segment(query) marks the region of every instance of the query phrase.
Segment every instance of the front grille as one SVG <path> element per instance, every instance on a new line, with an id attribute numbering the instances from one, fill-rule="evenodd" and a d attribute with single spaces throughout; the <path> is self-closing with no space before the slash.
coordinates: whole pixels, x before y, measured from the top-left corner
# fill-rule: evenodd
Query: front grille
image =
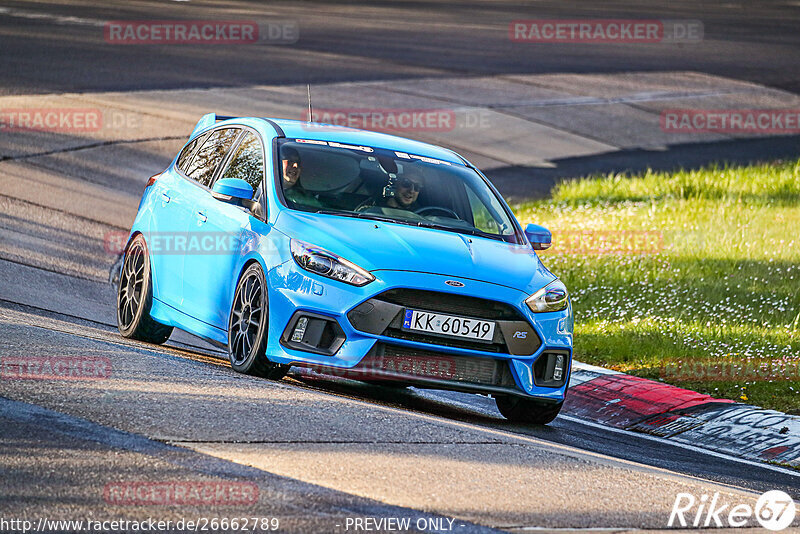
<path id="1" fill-rule="evenodd" d="M 427 344 L 486 352 L 527 356 L 534 354 L 541 342 L 536 332 L 519 310 L 508 304 L 481 298 L 440 292 L 411 289 L 393 289 L 384 292 L 362 303 L 347 314 L 348 319 L 355 329 L 366 333 Z M 496 325 L 494 337 L 488 342 L 408 330 L 403 328 L 403 312 L 410 309 L 495 321 Z"/>
<path id="2" fill-rule="evenodd" d="M 473 341 L 467 339 L 463 340 L 459 339 L 413 332 L 405 331 L 401 329 L 389 327 L 383 334 L 388 337 L 448 347 L 461 348 L 486 352 L 503 353 L 506 345 L 498 343 L 485 343 Z"/>
<path id="3" fill-rule="evenodd" d="M 421 350 L 397 345 L 378 343 L 371 353 L 360 362 L 352 371 L 374 377 L 396 377 L 409 379 L 432 380 L 501 387 L 516 387 L 507 362 L 490 358 L 460 356 L 434 351 Z"/>
<path id="4" fill-rule="evenodd" d="M 460 315 L 491 320 L 526 320 L 514 307 L 504 303 L 480 298 L 433 291 L 400 288 L 389 290 L 375 297 L 375 299 L 396 304 L 403 307 L 450 314 Z"/>

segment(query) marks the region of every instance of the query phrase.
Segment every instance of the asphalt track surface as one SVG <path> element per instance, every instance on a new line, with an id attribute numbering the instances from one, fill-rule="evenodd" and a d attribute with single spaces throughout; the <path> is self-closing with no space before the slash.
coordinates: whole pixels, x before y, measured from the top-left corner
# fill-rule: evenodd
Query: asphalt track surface
<path id="1" fill-rule="evenodd" d="M 564 417 L 545 428 L 507 424 L 486 397 L 445 392 L 389 389 L 295 372 L 278 384 L 234 374 L 219 352 L 191 336 L 177 333 L 165 348 L 121 339 L 114 326 L 114 290 L 105 280 L 114 256 L 102 252 L 104 232 L 125 230 L 149 170 L 158 171 L 182 143 L 180 134 L 160 136 L 128 148 L 112 145 L 75 153 L 73 160 L 30 156 L 42 151 L 42 139 L 1 132 L 5 158 L 18 149 L 28 156 L 4 162 L 0 200 L 0 324 L 3 340 L 0 356 L 86 356 L 110 360 L 112 375 L 98 381 L 0 380 L 0 509 L 3 517 L 141 517 L 154 514 L 161 518 L 255 515 L 281 517 L 281 531 L 343 531 L 344 517 L 456 517 L 460 532 L 568 528 L 664 528 L 677 491 L 728 493 L 743 502 L 768 489 L 780 489 L 800 498 L 799 472 L 746 462 Z M 342 3 L 160 2 L 86 4 L 6 2 L 0 9 L 0 96 L 173 89 L 525 74 L 580 74 L 691 70 L 797 93 L 800 87 L 798 6 L 790 2 L 732 2 L 707 10 L 692 2 L 671 3 L 668 7 L 633 2 L 519 5 L 514 3 Z M 535 52 L 507 40 L 508 23 L 515 19 L 585 17 L 703 20 L 706 39 L 693 47 L 556 46 Z M 301 40 L 294 46 L 212 47 L 112 47 L 101 39 L 104 20 L 271 18 L 300 21 Z M 105 486 L 118 481 L 208 480 L 248 481 L 258 486 L 261 505 L 240 508 L 185 506 L 120 506 L 102 497 Z M 757 153 L 797 150 L 796 139 L 737 141 Z M 42 188 L 33 199 L 15 185 L 21 175 Z M 134 170 L 109 172 L 110 161 L 128 163 Z M 84 194 L 87 202 L 66 205 L 58 200 Z M 115 206 L 101 205 L 113 188 Z"/>
<path id="2" fill-rule="evenodd" d="M 412 2 L 375 1 L 351 2 L 299 1 L 159 2 L 155 1 L 59 2 L 28 3 L 11 0 L 3 2 L 0 69 L 5 75 L 0 94 L 17 94 L 229 86 L 283 83 L 324 83 L 355 80 L 402 79 L 429 76 L 565 73 L 605 73 L 635 71 L 695 71 L 749 81 L 796 92 L 800 91 L 800 62 L 796 54 L 800 43 L 800 7 L 792 1 L 733 1 L 720 4 L 688 1 L 658 2 L 613 1 L 600 4 L 591 1 L 569 2 Z M 107 45 L 103 39 L 103 24 L 110 20 L 231 20 L 287 20 L 299 23 L 301 39 L 290 46 L 188 46 L 170 47 Z M 584 18 L 623 19 L 700 20 L 704 28 L 703 43 L 674 46 L 655 44 L 633 46 L 557 44 L 536 47 L 508 40 L 509 22 L 522 19 L 580 19 Z M 42 13 L 62 18 L 55 27 L 52 20 L 35 17 Z"/>

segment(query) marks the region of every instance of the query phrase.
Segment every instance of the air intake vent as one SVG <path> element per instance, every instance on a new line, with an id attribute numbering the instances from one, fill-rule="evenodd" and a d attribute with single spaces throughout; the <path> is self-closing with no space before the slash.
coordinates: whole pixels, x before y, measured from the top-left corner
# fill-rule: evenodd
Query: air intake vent
<path id="1" fill-rule="evenodd" d="M 514 307 L 504 303 L 480 298 L 441 292 L 401 288 L 387 291 L 375 297 L 375 299 L 396 304 L 404 307 L 479 318 L 497 320 L 508 320 L 515 321 L 525 319 Z"/>
<path id="2" fill-rule="evenodd" d="M 376 347 L 353 371 L 362 372 L 368 375 L 411 379 L 427 379 L 492 386 L 516 387 L 507 362 L 490 358 L 455 355 L 439 352 L 423 350 L 397 345 L 379 343 Z"/>

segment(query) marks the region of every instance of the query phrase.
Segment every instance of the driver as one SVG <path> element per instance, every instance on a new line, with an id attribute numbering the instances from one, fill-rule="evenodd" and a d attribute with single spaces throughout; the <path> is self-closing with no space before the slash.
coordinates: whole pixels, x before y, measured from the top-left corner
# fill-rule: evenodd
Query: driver
<path id="1" fill-rule="evenodd" d="M 419 208 L 417 202 L 419 194 L 424 185 L 424 179 L 421 173 L 415 169 L 408 169 L 401 177 L 397 178 L 393 181 L 394 189 L 394 196 L 386 196 L 387 190 L 385 188 L 383 193 L 379 198 L 370 200 L 358 208 L 359 211 L 375 206 L 414 211 Z"/>

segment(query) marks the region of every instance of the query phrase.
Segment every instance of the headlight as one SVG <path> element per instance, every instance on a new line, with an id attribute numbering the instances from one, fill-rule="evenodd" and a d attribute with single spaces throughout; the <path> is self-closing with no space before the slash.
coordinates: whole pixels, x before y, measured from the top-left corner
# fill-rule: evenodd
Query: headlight
<path id="1" fill-rule="evenodd" d="M 541 312 L 547 312 L 560 311 L 566 309 L 568 305 L 568 294 L 566 286 L 559 280 L 555 280 L 526 299 L 525 302 L 532 311 L 536 313 Z"/>
<path id="2" fill-rule="evenodd" d="M 290 246 L 293 258 L 300 267 L 311 272 L 356 286 L 363 286 L 373 281 L 375 277 L 367 271 L 349 261 L 323 249 L 295 239 L 291 239 Z"/>

